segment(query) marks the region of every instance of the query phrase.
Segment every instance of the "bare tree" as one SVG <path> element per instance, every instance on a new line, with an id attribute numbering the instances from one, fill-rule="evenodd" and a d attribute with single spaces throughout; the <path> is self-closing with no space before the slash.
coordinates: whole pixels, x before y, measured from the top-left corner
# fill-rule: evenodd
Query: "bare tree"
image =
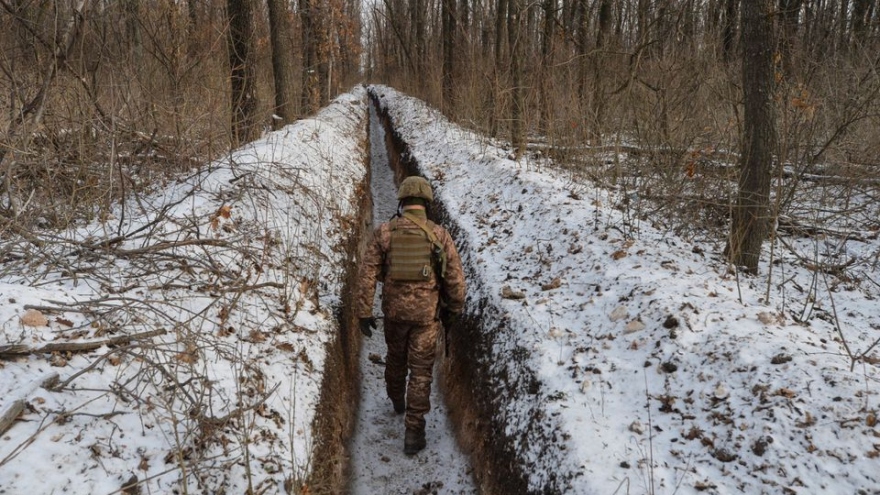
<path id="1" fill-rule="evenodd" d="M 495 11 L 495 32 L 494 55 L 492 62 L 492 80 L 493 86 L 489 95 L 489 122 L 490 133 L 493 137 L 499 135 L 499 131 L 501 80 L 502 75 L 500 70 L 504 53 L 505 41 L 505 23 L 507 16 L 508 2 L 514 0 L 497 0 Z"/>
<path id="2" fill-rule="evenodd" d="M 739 0 L 725 0 L 725 7 L 723 16 L 722 31 L 722 53 L 723 59 L 727 64 L 733 60 L 735 43 L 737 32 L 737 22 L 739 6 Z"/>
<path id="3" fill-rule="evenodd" d="M 274 113 L 277 118 L 272 118 L 276 129 L 295 120 L 294 103 L 296 99 L 294 84 L 293 50 L 291 40 L 290 12 L 288 0 L 268 0 L 268 9 L 270 28 L 270 37 L 272 49 L 272 63 L 275 91 L 275 106 Z"/>
<path id="4" fill-rule="evenodd" d="M 236 146 L 254 140 L 258 135 L 258 129 L 256 119 L 257 104 L 254 44 L 254 24 L 251 0 L 227 0 L 227 14 L 229 27 L 227 39 L 228 53 L 231 73 L 230 82 L 231 86 L 232 132 L 232 144 Z"/>
<path id="5" fill-rule="evenodd" d="M 455 63 L 456 55 L 455 50 L 456 24 L 456 0 L 443 0 L 442 7 L 442 90 L 442 95 L 443 109 L 448 112 L 452 107 L 454 92 Z"/>
<path id="6" fill-rule="evenodd" d="M 302 56 L 301 113 L 308 114 L 315 112 L 320 107 L 322 99 L 321 97 L 322 89 L 320 74 L 320 65 L 319 52 L 321 40 L 320 31 L 321 18 L 317 0 L 299 0 L 299 10 L 301 22 Z"/>
<path id="7" fill-rule="evenodd" d="M 543 7 L 543 32 L 541 38 L 541 62 L 539 70 L 539 95 L 541 103 L 539 110 L 540 114 L 539 120 L 542 131 L 546 132 L 549 127 L 549 122 L 551 119 L 551 103 L 549 79 L 550 79 L 549 68 L 552 62 L 556 22 L 557 0 L 544 0 Z"/>
<path id="8" fill-rule="evenodd" d="M 745 109 L 738 197 L 732 213 L 732 222 L 727 251 L 729 259 L 734 265 L 744 267 L 747 272 L 757 273 L 762 245 L 768 234 L 769 218 L 769 202 L 772 156 L 775 145 L 776 125 L 773 104 L 774 75 L 773 66 L 773 37 L 772 6 L 769 0 L 752 0 L 743 3 L 742 13 L 743 83 Z"/>
<path id="9" fill-rule="evenodd" d="M 797 37 L 797 33 L 799 26 L 799 13 L 804 0 L 779 0 L 778 10 L 780 14 L 781 25 L 780 44 L 783 68 L 786 76 L 792 76 L 795 71 L 793 64 L 793 45 Z"/>
<path id="10" fill-rule="evenodd" d="M 518 160 L 524 151 L 525 145 L 525 124 L 524 119 L 525 113 L 524 92 L 524 50 L 525 41 L 521 33 L 521 25 L 523 13 L 523 0 L 508 0 L 508 15 L 507 19 L 510 50 L 511 92 L 511 111 L 510 116 L 511 124 L 511 144 L 514 149 L 515 156 Z"/>

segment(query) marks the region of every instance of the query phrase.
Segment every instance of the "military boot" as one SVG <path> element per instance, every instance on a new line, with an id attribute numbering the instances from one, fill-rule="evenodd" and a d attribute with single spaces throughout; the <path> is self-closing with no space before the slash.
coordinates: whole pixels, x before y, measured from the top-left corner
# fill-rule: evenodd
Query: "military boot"
<path id="1" fill-rule="evenodd" d="M 414 455 L 426 447 L 425 430 L 406 429 L 404 443 L 404 453 L 407 455 Z"/>
<path id="2" fill-rule="evenodd" d="M 403 414 L 406 410 L 406 405 L 404 400 L 396 400 L 392 398 L 392 402 L 393 408 L 396 414 Z"/>

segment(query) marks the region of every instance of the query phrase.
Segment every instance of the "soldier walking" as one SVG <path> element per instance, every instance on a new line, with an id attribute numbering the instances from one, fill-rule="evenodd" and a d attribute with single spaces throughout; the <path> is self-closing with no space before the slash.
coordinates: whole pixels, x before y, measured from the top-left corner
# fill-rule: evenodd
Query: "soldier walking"
<path id="1" fill-rule="evenodd" d="M 386 390 L 396 414 L 405 414 L 404 452 L 411 456 L 426 447 L 425 416 L 430 409 L 430 395 L 433 367 L 441 323 L 448 328 L 462 311 L 465 298 L 465 282 L 460 258 L 450 235 L 443 227 L 427 220 L 426 208 L 434 199 L 430 184 L 423 177 L 410 176 L 401 182 L 398 192 L 398 213 L 393 219 L 380 225 L 374 232 L 363 259 L 359 274 L 359 290 L 355 308 L 361 332 L 368 338 L 377 325 L 372 313 L 376 282 L 383 282 L 382 305 L 387 352 L 385 374 Z"/>

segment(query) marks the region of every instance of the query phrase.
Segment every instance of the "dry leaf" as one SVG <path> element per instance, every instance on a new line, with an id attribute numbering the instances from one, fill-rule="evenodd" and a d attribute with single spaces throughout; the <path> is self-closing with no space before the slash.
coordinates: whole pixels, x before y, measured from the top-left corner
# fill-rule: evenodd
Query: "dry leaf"
<path id="1" fill-rule="evenodd" d="M 785 397 L 791 399 L 797 396 L 796 392 L 786 388 L 781 388 L 779 389 L 772 394 L 775 396 L 780 396 Z"/>
<path id="2" fill-rule="evenodd" d="M 777 316 L 771 313 L 767 312 L 761 312 L 757 314 L 757 319 L 762 323 L 767 325 L 779 322 Z"/>
<path id="3" fill-rule="evenodd" d="M 541 289 L 544 291 L 555 289 L 560 287 L 562 282 L 560 277 L 555 277 L 550 283 L 541 285 Z"/>
<path id="4" fill-rule="evenodd" d="M 57 319 L 56 317 L 56 322 L 62 325 L 69 327 L 73 327 L 74 323 L 70 320 L 59 317 Z"/>
<path id="5" fill-rule="evenodd" d="M 189 364 L 193 364 L 197 362 L 198 358 L 197 353 L 191 350 L 186 351 L 188 352 L 179 352 L 174 358 L 183 363 Z"/>
<path id="6" fill-rule="evenodd" d="M 48 325 L 48 321 L 46 317 L 38 310 L 32 309 L 28 309 L 21 318 L 21 323 L 26 326 L 33 327 L 40 327 Z"/>
<path id="7" fill-rule="evenodd" d="M 628 334 L 643 330 L 647 327 L 643 322 L 637 319 L 629 322 L 626 326 L 624 330 L 625 333 Z"/>
<path id="8" fill-rule="evenodd" d="M 501 293 L 501 297 L 505 299 L 515 299 L 513 300 L 523 299 L 526 297 L 524 293 L 520 291 L 517 291 L 508 286 L 503 286 Z"/>
<path id="9" fill-rule="evenodd" d="M 624 250 L 620 250 L 616 251 L 611 255 L 614 260 L 619 260 L 627 256 L 627 252 Z"/>
<path id="10" fill-rule="evenodd" d="M 221 206 L 217 213 L 217 216 L 222 217 L 228 219 L 231 217 L 231 208 L 233 208 L 229 205 L 225 205 Z"/>
<path id="11" fill-rule="evenodd" d="M 65 367 L 68 363 L 68 359 L 61 354 L 56 352 L 52 354 L 49 362 L 51 366 L 56 367 Z"/>
<path id="12" fill-rule="evenodd" d="M 613 322 L 615 322 L 628 317 L 628 309 L 624 306 L 619 306 L 609 315 L 609 319 Z"/>
<path id="13" fill-rule="evenodd" d="M 292 352 L 296 349 L 295 348 L 292 343 L 286 342 L 282 342 L 277 345 L 276 348 L 282 351 L 287 352 Z"/>

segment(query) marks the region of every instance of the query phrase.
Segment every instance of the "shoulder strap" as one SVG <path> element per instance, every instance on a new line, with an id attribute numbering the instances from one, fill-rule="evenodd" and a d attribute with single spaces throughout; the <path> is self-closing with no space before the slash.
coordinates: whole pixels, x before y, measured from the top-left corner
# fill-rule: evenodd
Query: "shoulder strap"
<path id="1" fill-rule="evenodd" d="M 419 218 L 407 212 L 403 212 L 403 216 L 415 224 L 423 230 L 433 245 L 440 259 L 440 272 L 439 274 L 441 279 L 445 278 L 447 260 L 445 251 L 442 244 L 438 240 L 433 231 L 428 225 Z"/>

